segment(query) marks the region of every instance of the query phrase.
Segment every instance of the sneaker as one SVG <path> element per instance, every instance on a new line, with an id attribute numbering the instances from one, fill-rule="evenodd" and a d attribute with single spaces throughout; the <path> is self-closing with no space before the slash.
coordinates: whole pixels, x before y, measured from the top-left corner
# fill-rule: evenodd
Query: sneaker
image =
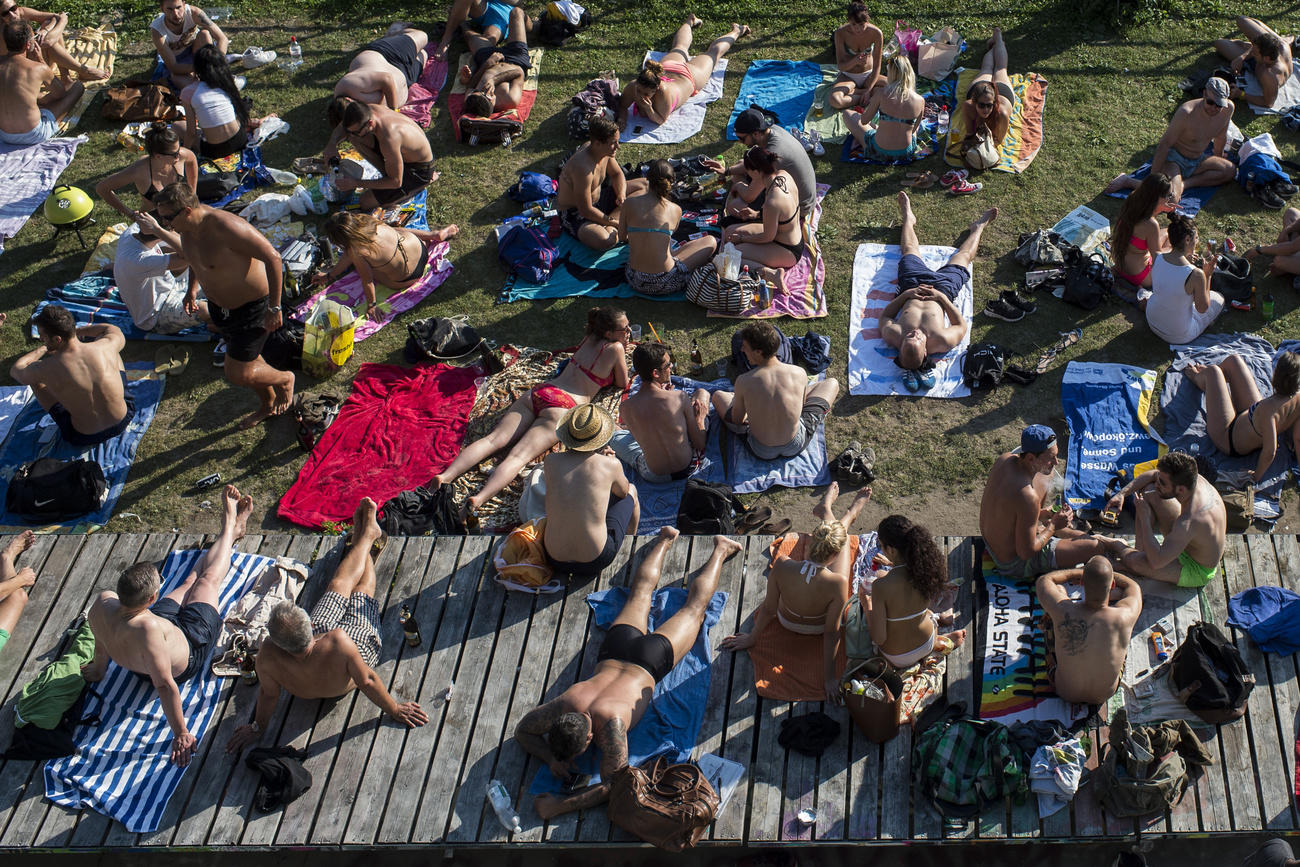
<path id="1" fill-rule="evenodd" d="M 1033 300 L 1020 296 L 1015 290 L 1005 290 L 1000 295 L 1000 299 L 1017 308 L 1027 315 L 1036 312 L 1037 308 L 1037 304 Z"/>
<path id="2" fill-rule="evenodd" d="M 957 195 L 970 195 L 982 190 L 983 186 L 982 182 L 971 182 L 965 179 L 961 179 L 949 188 L 950 194 Z"/>
<path id="3" fill-rule="evenodd" d="M 913 393 L 917 392 L 920 387 L 920 380 L 919 375 L 916 371 L 904 370 L 902 375 L 902 379 L 904 386 L 908 392 Z"/>
<path id="4" fill-rule="evenodd" d="M 1007 322 L 1018 322 L 1026 316 L 1025 312 L 1002 298 L 998 298 L 989 301 L 983 311 L 984 315 Z"/>
<path id="5" fill-rule="evenodd" d="M 966 180 L 969 176 L 969 171 L 964 169 L 953 169 L 944 174 L 940 181 L 941 185 L 945 187 L 950 187 L 962 181 Z"/>
<path id="6" fill-rule="evenodd" d="M 251 47 L 246 50 L 242 56 L 242 64 L 245 69 L 254 69 L 268 64 L 274 61 L 277 56 L 277 52 L 270 50 L 266 50 L 256 47 Z"/>
<path id="7" fill-rule="evenodd" d="M 246 77 L 242 75 L 234 75 L 233 78 L 238 90 L 242 91 L 247 83 Z"/>
<path id="8" fill-rule="evenodd" d="M 217 344 L 212 353 L 212 363 L 214 367 L 223 369 L 227 351 L 227 343 L 225 339 L 221 339 Z"/>
<path id="9" fill-rule="evenodd" d="M 814 156 L 824 156 L 826 151 L 822 141 L 822 137 L 820 131 L 814 129 L 808 132 L 808 138 L 812 146 L 812 152 Z"/>
<path id="10" fill-rule="evenodd" d="M 936 384 L 937 379 L 935 371 L 932 368 L 923 372 L 919 372 L 917 377 L 919 385 L 926 390 L 932 389 Z"/>
<path id="11" fill-rule="evenodd" d="M 1286 203 L 1284 199 L 1276 193 L 1267 185 L 1260 184 L 1255 187 L 1252 196 L 1257 202 L 1267 208 L 1275 210 L 1280 210 L 1284 208 Z"/>

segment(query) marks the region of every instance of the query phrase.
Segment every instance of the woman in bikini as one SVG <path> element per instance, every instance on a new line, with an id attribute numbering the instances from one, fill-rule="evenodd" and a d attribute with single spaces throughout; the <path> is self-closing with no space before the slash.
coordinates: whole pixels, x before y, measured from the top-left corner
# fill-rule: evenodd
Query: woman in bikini
<path id="1" fill-rule="evenodd" d="M 124 216 L 134 220 L 144 211 L 153 212 L 153 197 L 169 184 L 183 182 L 195 191 L 198 177 L 197 158 L 193 151 L 181 145 L 176 129 L 166 123 L 154 123 L 144 132 L 144 147 L 146 156 L 129 166 L 101 180 L 95 187 L 97 195 Z M 132 184 L 140 195 L 141 201 L 139 210 L 132 210 L 121 201 L 115 192 Z"/>
<path id="2" fill-rule="evenodd" d="M 462 515 L 468 520 L 485 503 L 510 484 L 527 464 L 558 444 L 556 429 L 567 409 L 589 402 L 602 389 L 612 384 L 626 390 L 629 380 L 626 359 L 626 347 L 630 331 L 627 317 L 622 311 L 607 307 L 596 307 L 588 311 L 586 334 L 569 362 L 550 380 L 533 388 L 510 406 L 490 434 L 464 448 L 447 469 L 433 477 L 437 485 L 449 484 L 504 449 L 511 449 L 499 461 L 482 488 L 462 503 Z"/>
<path id="3" fill-rule="evenodd" d="M 843 113 L 845 122 L 865 157 L 884 162 L 900 162 L 914 159 L 917 146 L 916 136 L 925 108 L 925 100 L 915 91 L 915 76 L 911 64 L 904 55 L 898 54 L 889 60 L 887 85 L 875 90 L 862 113 L 849 109 Z"/>
<path id="4" fill-rule="evenodd" d="M 1112 269 L 1115 275 L 1138 287 L 1150 289 L 1152 282 L 1151 273 L 1154 263 L 1153 256 L 1171 251 L 1166 229 L 1156 220 L 1160 214 L 1173 212 L 1178 200 L 1178 194 L 1173 182 L 1164 174 L 1149 174 L 1126 199 L 1116 220 L 1111 233 L 1111 249 L 1114 265 Z M 1148 293 L 1140 293 L 1139 299 L 1144 301 Z"/>
<path id="5" fill-rule="evenodd" d="M 833 32 L 833 42 L 839 76 L 826 97 L 826 103 L 833 110 L 841 111 L 859 105 L 866 105 L 880 80 L 883 50 L 883 32 L 870 21 L 866 5 L 858 0 L 853 0 L 848 7 L 848 21 Z"/>
<path id="6" fill-rule="evenodd" d="M 631 107 L 652 124 L 664 124 L 668 117 L 706 85 L 718 62 L 729 50 L 737 39 L 749 34 L 749 27 L 734 22 L 729 32 L 714 40 L 705 53 L 691 57 L 688 51 L 693 37 L 693 28 L 703 23 L 697 16 L 690 15 L 674 36 L 673 46 L 660 61 L 648 60 L 638 75 L 622 92 L 617 121 L 622 129 L 626 125 Z"/>
<path id="7" fill-rule="evenodd" d="M 1278 436 L 1290 432 L 1293 447 L 1300 451 L 1300 383 L 1300 355 L 1285 351 L 1277 359 L 1272 378 L 1273 393 L 1266 397 L 1261 396 L 1251 371 L 1240 357 L 1233 355 L 1214 365 L 1190 364 L 1183 371 L 1184 375 L 1205 393 L 1207 424 L 1211 440 L 1220 452 L 1233 457 L 1243 457 L 1259 451 L 1259 458 L 1252 476 L 1255 482 L 1261 481 L 1276 456 Z"/>
<path id="8" fill-rule="evenodd" d="M 1010 129 L 1010 121 L 1016 101 L 1007 70 L 1008 60 L 1006 48 L 999 28 L 994 28 L 980 71 L 969 88 L 954 121 L 954 129 L 961 132 L 961 157 L 974 146 L 980 133 L 986 131 L 1000 149 Z"/>
<path id="9" fill-rule="evenodd" d="M 751 631 L 734 634 L 724 639 L 719 646 L 733 651 L 751 648 L 774 617 L 789 632 L 805 635 L 823 635 L 825 691 L 827 700 L 838 703 L 841 699 L 837 658 L 842 638 L 840 625 L 844 607 L 849 598 L 852 566 L 848 530 L 871 496 L 871 487 L 861 488 L 841 520 L 835 517 L 831 508 L 840 491 L 837 483 L 832 483 L 812 514 L 823 521 L 806 539 L 806 559 L 795 560 L 782 556 L 773 561 L 769 574 L 766 596 L 754 613 Z"/>
<path id="10" fill-rule="evenodd" d="M 672 236 L 681 220 L 682 208 L 669 198 L 676 175 L 667 160 L 657 159 L 650 164 L 648 175 L 648 191 L 627 199 L 620 210 L 619 241 L 628 243 L 629 253 L 625 274 L 632 288 L 643 295 L 662 296 L 684 291 L 689 273 L 709 261 L 717 247 L 716 237 L 710 234 L 687 242 L 674 249 L 672 245 Z"/>
<path id="11" fill-rule="evenodd" d="M 947 586 L 947 568 L 946 559 L 928 530 L 900 515 L 892 515 L 881 521 L 877 532 L 883 555 L 895 566 L 872 583 L 870 596 L 861 596 L 872 640 L 889 663 L 900 670 L 909 668 L 935 652 L 946 654 L 964 641 L 967 632 L 961 629 L 940 636 L 937 629 L 938 617 L 931 609 L 932 601 L 940 598 Z"/>
<path id="12" fill-rule="evenodd" d="M 795 265 L 803 255 L 804 245 L 797 186 L 789 173 L 777 167 L 777 156 L 763 147 L 751 147 L 745 153 L 742 164 L 750 180 L 735 183 L 729 195 L 725 216 L 719 225 L 723 227 L 721 243 L 732 242 L 740 250 L 743 264 L 761 276 L 775 283 L 777 289 L 783 291 L 785 271 Z"/>
<path id="13" fill-rule="evenodd" d="M 416 230 L 390 226 L 365 213 L 340 211 L 327 218 L 323 227 L 327 238 L 343 251 L 334 269 L 314 275 L 311 281 L 318 285 L 328 285 L 354 267 L 361 281 L 366 301 L 366 315 L 372 318 L 376 304 L 376 282 L 396 290 L 405 289 L 419 281 L 425 275 L 431 251 L 436 244 L 455 236 L 459 230 L 454 224 L 435 231 Z"/>

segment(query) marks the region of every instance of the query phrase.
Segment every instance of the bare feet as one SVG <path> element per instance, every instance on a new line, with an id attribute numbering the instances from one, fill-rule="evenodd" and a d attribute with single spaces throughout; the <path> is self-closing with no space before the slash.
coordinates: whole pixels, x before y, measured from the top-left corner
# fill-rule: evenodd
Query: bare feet
<path id="1" fill-rule="evenodd" d="M 900 191 L 897 198 L 902 218 L 905 223 L 915 219 L 912 213 L 910 199 L 905 191 Z"/>
<path id="2" fill-rule="evenodd" d="M 294 374 L 290 372 L 285 372 L 288 378 L 287 384 L 274 386 L 275 398 L 271 408 L 272 414 L 279 415 L 288 410 L 292 404 L 296 380 Z"/>
<path id="3" fill-rule="evenodd" d="M 812 515 L 824 521 L 832 521 L 836 520 L 833 512 L 834 501 L 838 498 L 840 489 L 837 482 L 832 481 L 828 487 L 822 499 L 812 510 Z"/>
<path id="4" fill-rule="evenodd" d="M 953 648 L 961 646 L 965 641 L 967 634 L 967 630 L 961 629 L 946 634 L 941 637 L 950 642 Z"/>
<path id="5" fill-rule="evenodd" d="M 459 232 L 458 225 L 452 224 L 441 229 L 434 233 L 438 240 L 445 241 L 458 235 Z"/>
<path id="6" fill-rule="evenodd" d="M 686 23 L 692 27 L 699 27 L 704 23 L 701 19 L 692 13 L 687 15 Z"/>
<path id="7" fill-rule="evenodd" d="M 20 588 L 25 589 L 32 586 L 36 581 L 37 577 L 35 571 L 30 567 L 24 567 L 16 573 L 14 578 L 18 583 Z"/>
<path id="8" fill-rule="evenodd" d="M 860 513 L 872 496 L 872 489 L 869 485 L 859 489 L 853 501 L 841 520 L 846 528 L 850 528 Z"/>
<path id="9" fill-rule="evenodd" d="M 785 268 L 774 268 L 765 266 L 758 269 L 760 276 L 768 280 L 773 287 L 774 294 L 785 293 L 785 285 L 784 280 L 786 272 Z"/>
<path id="10" fill-rule="evenodd" d="M 109 72 L 100 68 L 87 66 L 83 65 L 78 74 L 79 79 L 83 81 L 100 81 L 108 78 Z"/>
<path id="11" fill-rule="evenodd" d="M 235 540 L 242 539 L 246 533 L 248 521 L 251 514 L 252 504 L 252 499 L 250 495 L 244 495 L 239 498 L 236 511 L 234 528 L 235 536 Z"/>
<path id="12" fill-rule="evenodd" d="M 1205 391 L 1205 379 L 1207 370 L 1207 366 L 1196 363 L 1190 363 L 1183 368 L 1182 372 L 1187 379 L 1199 389 Z"/>
<path id="13" fill-rule="evenodd" d="M 1104 194 L 1110 194 L 1130 187 L 1130 179 L 1128 173 L 1122 173 L 1107 184 L 1103 191 Z"/>
<path id="14" fill-rule="evenodd" d="M 0 554 L 0 558 L 7 560 L 11 567 L 20 555 L 32 547 L 35 537 L 33 531 L 29 530 L 25 530 L 13 539 Z"/>
<path id="15" fill-rule="evenodd" d="M 243 418 L 239 424 L 239 430 L 248 430 L 254 427 L 273 414 L 271 406 L 261 406 L 256 410 Z"/>
<path id="16" fill-rule="evenodd" d="M 742 550 L 742 546 L 734 539 L 728 536 L 720 535 L 715 535 L 714 540 L 715 552 L 719 551 L 723 553 L 724 559 L 731 557 Z"/>
<path id="17" fill-rule="evenodd" d="M 969 228 L 972 232 L 988 225 L 995 221 L 999 213 L 998 208 L 992 207 L 987 210 L 976 220 L 971 223 Z"/>
<path id="18" fill-rule="evenodd" d="M 745 24 L 733 23 L 732 27 L 737 31 L 735 39 L 740 39 L 749 36 L 752 32 L 751 28 Z"/>
<path id="19" fill-rule="evenodd" d="M 368 544 L 382 536 L 382 531 L 377 522 L 377 504 L 368 497 L 363 497 L 354 512 L 353 525 L 353 540 Z"/>
<path id="20" fill-rule="evenodd" d="M 672 542 L 680 535 L 680 531 L 674 527 L 666 526 L 659 529 L 658 536 L 661 541 Z"/>

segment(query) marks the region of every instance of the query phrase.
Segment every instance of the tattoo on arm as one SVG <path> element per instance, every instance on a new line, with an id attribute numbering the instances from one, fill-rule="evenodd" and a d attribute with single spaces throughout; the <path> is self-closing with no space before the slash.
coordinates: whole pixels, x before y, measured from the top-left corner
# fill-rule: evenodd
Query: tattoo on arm
<path id="1" fill-rule="evenodd" d="M 602 778 L 608 781 L 612 773 L 628 765 L 628 750 L 626 726 L 621 718 L 612 718 L 601 729 L 599 745 L 602 751 Z"/>

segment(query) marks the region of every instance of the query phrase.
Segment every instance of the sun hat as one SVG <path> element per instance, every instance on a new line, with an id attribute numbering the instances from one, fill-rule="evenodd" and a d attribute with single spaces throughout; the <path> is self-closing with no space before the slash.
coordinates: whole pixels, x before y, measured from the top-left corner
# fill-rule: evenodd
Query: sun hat
<path id="1" fill-rule="evenodd" d="M 557 427 L 557 436 L 567 449 L 575 451 L 586 452 L 598 450 L 607 444 L 614 432 L 614 421 L 608 412 L 600 406 L 585 404 L 568 410 Z"/>
<path id="2" fill-rule="evenodd" d="M 1046 450 L 1056 439 L 1056 434 L 1050 427 L 1040 424 L 1034 424 L 1024 429 L 1021 438 L 1021 452 L 1026 453 L 1040 453 Z"/>

